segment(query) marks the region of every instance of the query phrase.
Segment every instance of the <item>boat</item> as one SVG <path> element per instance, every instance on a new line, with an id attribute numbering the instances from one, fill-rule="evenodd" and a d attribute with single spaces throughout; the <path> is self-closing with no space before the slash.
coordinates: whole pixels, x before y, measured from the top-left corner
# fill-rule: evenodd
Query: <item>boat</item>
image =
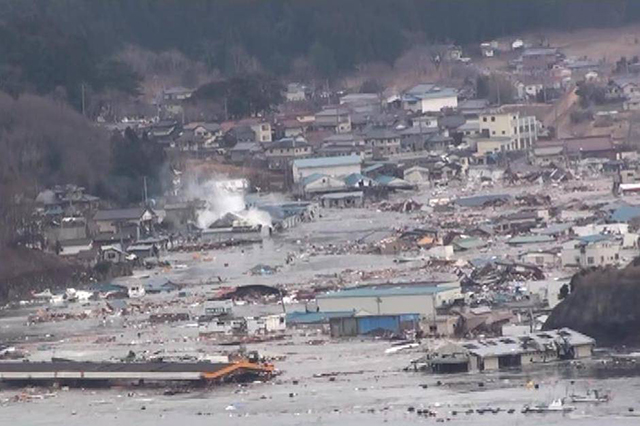
<path id="1" fill-rule="evenodd" d="M 603 392 L 598 390 L 588 390 L 586 395 L 574 394 L 570 395 L 569 397 L 573 403 L 604 403 L 609 402 L 610 398 L 609 394 Z"/>
<path id="2" fill-rule="evenodd" d="M 554 399 L 550 404 L 546 405 L 542 404 L 542 405 L 529 406 L 525 406 L 522 411 L 524 413 L 552 413 L 559 412 L 564 413 L 574 411 L 575 407 L 565 405 L 562 399 Z"/>

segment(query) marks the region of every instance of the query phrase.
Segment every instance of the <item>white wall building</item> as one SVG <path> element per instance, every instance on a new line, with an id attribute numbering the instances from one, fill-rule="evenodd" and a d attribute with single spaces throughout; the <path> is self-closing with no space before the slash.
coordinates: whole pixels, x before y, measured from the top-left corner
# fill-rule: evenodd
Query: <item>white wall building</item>
<path id="1" fill-rule="evenodd" d="M 615 265 L 619 262 L 621 245 L 619 241 L 615 240 L 608 236 L 602 235 L 591 235 L 578 238 L 563 244 L 562 248 L 561 257 L 563 266 L 577 266 L 584 268 Z"/>
<path id="2" fill-rule="evenodd" d="M 403 109 L 410 111 L 423 113 L 432 112 L 439 112 L 446 108 L 457 108 L 458 104 L 458 91 L 452 88 L 442 87 L 429 83 L 417 85 L 406 92 L 402 98 L 402 103 Z"/>
<path id="3" fill-rule="evenodd" d="M 436 314 L 436 308 L 450 303 L 462 297 L 459 286 L 452 285 L 442 286 L 415 286 L 384 287 L 368 288 L 358 288 L 329 293 L 317 297 L 317 303 L 321 312 L 339 312 L 362 311 L 376 315 L 405 314 L 413 313 L 433 318 Z"/>
<path id="4" fill-rule="evenodd" d="M 309 176 L 316 174 L 320 174 L 333 177 L 346 176 L 356 173 L 361 173 L 361 168 L 362 158 L 356 154 L 350 156 L 328 157 L 304 159 L 293 161 L 292 170 L 293 182 L 296 183 Z"/>

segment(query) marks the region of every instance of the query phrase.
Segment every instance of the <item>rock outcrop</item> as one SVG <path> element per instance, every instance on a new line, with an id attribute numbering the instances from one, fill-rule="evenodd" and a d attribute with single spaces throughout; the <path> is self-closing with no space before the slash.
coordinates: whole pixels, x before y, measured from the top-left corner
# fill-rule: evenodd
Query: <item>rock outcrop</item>
<path id="1" fill-rule="evenodd" d="M 570 295 L 553 310 L 544 327 L 546 329 L 568 327 L 581 332 L 595 338 L 599 346 L 632 345 L 640 344 L 640 262 L 637 258 L 631 265 L 621 269 L 611 268 L 602 268 L 583 271 L 574 276 L 570 285 L 572 290 Z"/>

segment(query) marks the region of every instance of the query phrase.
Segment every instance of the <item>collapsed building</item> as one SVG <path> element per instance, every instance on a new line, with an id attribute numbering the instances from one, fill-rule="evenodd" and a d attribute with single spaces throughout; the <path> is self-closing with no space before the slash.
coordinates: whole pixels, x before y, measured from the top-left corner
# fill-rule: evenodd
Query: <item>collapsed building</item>
<path id="1" fill-rule="evenodd" d="M 567 328 L 554 330 L 511 337 L 503 337 L 488 339 L 481 339 L 459 342 L 451 342 L 444 345 L 427 356 L 427 364 L 432 371 L 438 373 L 452 373 L 486 371 L 492 371 L 507 368 L 552 362 L 562 360 L 580 359 L 590 357 L 595 346 L 595 340 L 590 337 Z"/>

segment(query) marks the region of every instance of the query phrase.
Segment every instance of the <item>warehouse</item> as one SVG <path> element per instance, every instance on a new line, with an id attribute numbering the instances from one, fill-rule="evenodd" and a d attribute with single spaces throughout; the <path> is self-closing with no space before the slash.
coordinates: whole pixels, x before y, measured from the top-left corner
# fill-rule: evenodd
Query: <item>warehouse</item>
<path id="1" fill-rule="evenodd" d="M 320 311 L 325 312 L 341 311 L 364 312 L 374 315 L 417 314 L 428 317 L 435 317 L 436 308 L 452 303 L 461 297 L 459 286 L 414 286 L 380 287 L 357 288 L 328 293 L 317 297 L 317 303 Z"/>
<path id="2" fill-rule="evenodd" d="M 407 332 L 417 332 L 419 328 L 420 315 L 416 314 L 386 315 L 372 315 L 366 314 L 354 313 L 343 316 L 330 319 L 330 326 L 331 336 L 335 338 L 340 337 L 351 337 L 361 335 L 400 335 Z"/>

